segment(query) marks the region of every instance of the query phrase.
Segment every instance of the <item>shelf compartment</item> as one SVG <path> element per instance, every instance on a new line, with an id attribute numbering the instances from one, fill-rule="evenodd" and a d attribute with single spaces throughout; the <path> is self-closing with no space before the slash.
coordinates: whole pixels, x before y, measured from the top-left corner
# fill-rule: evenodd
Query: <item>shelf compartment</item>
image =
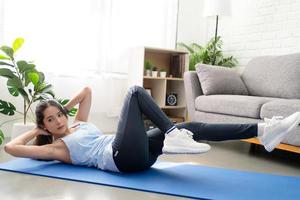
<path id="1" fill-rule="evenodd" d="M 159 106 L 160 107 L 161 107 L 165 106 L 166 96 L 166 80 L 162 79 L 144 79 L 144 85 L 143 85 L 145 89 L 150 89 L 151 91 L 151 95 L 152 97 Z"/>
<path id="2" fill-rule="evenodd" d="M 182 107 L 186 107 L 185 98 L 184 88 L 184 84 L 182 82 L 171 80 L 167 80 L 167 85 L 166 94 L 172 93 L 176 93 L 177 95 L 177 106 Z"/>

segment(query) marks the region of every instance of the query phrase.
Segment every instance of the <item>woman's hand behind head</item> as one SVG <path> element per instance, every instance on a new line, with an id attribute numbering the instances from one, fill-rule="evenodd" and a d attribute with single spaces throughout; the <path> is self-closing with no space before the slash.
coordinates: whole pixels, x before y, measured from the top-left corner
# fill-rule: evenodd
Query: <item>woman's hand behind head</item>
<path id="1" fill-rule="evenodd" d="M 50 136 L 51 134 L 46 130 L 44 130 L 40 128 L 36 127 L 37 131 L 37 136 L 40 135 Z"/>

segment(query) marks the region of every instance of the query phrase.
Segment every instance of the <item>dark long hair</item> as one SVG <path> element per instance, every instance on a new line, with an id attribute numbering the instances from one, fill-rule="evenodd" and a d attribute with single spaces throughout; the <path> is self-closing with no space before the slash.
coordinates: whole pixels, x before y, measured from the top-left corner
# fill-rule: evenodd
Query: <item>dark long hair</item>
<path id="1" fill-rule="evenodd" d="M 53 106 L 57 108 L 68 118 L 66 109 L 58 102 L 55 100 L 51 99 L 49 100 L 42 100 L 36 107 L 35 113 L 36 119 L 36 123 L 37 127 L 43 130 L 44 130 L 45 126 L 44 125 L 44 112 L 49 106 Z M 53 141 L 54 140 L 52 135 L 38 135 L 34 143 L 36 145 L 42 146 L 41 145 L 51 144 Z"/>

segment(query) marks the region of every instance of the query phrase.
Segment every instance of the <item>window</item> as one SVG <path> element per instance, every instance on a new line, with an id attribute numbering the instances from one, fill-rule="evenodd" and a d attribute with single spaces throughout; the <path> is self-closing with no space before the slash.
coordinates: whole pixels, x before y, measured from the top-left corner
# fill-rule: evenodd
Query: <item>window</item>
<path id="1" fill-rule="evenodd" d="M 19 37 L 25 38 L 24 48 L 19 52 L 18 57 L 34 60 L 40 70 L 62 74 L 73 72 L 100 72 L 119 73 L 126 74 L 128 70 L 128 58 L 131 49 L 137 46 L 151 46 L 167 48 L 174 48 L 175 44 L 177 13 L 177 0 L 62 0 L 4 0 L 3 27 L 4 43 L 8 44 L 12 42 L 14 38 Z"/>

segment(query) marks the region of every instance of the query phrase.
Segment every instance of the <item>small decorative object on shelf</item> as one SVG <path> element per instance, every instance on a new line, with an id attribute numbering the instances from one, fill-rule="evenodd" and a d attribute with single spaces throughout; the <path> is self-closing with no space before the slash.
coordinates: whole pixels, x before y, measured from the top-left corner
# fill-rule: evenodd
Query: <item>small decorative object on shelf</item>
<path id="1" fill-rule="evenodd" d="M 152 70 L 152 77 L 157 77 L 158 76 L 158 72 L 156 67 L 153 67 Z"/>
<path id="2" fill-rule="evenodd" d="M 165 69 L 161 69 L 160 72 L 160 77 L 165 78 L 166 76 L 166 70 Z"/>
<path id="3" fill-rule="evenodd" d="M 151 76 L 151 70 L 153 67 L 152 63 L 150 61 L 146 60 L 144 64 L 145 70 L 145 75 L 147 76 Z"/>
<path id="4" fill-rule="evenodd" d="M 166 105 L 171 106 L 176 106 L 177 104 L 177 94 L 175 93 L 169 93 L 168 95 L 167 93 L 166 101 Z"/>

